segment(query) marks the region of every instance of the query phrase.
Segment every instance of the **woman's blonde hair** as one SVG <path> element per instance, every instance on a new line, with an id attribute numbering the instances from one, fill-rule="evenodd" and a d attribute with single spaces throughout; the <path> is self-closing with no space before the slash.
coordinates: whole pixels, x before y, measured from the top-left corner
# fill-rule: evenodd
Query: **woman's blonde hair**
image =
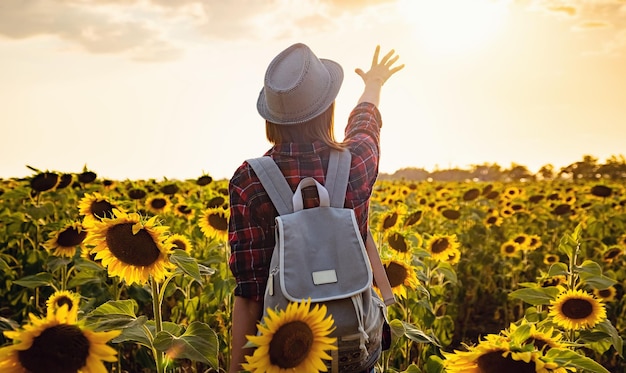
<path id="1" fill-rule="evenodd" d="M 280 125 L 266 120 L 266 138 L 274 145 L 288 142 L 301 143 L 310 143 L 317 140 L 322 141 L 332 149 L 341 150 L 345 149 L 346 145 L 344 143 L 336 141 L 334 134 L 334 102 L 324 113 L 306 122 L 294 125 Z"/>

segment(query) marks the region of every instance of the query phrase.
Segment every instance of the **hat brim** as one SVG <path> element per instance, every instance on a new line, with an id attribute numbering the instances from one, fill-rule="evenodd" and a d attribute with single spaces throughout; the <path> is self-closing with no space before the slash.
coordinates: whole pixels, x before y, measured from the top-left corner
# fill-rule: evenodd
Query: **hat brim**
<path id="1" fill-rule="evenodd" d="M 344 75 L 342 67 L 337 62 L 327 59 L 319 59 L 328 71 L 330 76 L 330 84 L 328 90 L 324 94 L 318 105 L 309 112 L 304 115 L 294 119 L 290 118 L 280 118 L 275 116 L 270 112 L 265 95 L 265 88 L 262 88 L 257 101 L 257 109 L 259 114 L 265 119 L 270 122 L 283 125 L 300 124 L 308 121 L 324 113 L 331 105 L 335 101 L 342 84 Z"/>

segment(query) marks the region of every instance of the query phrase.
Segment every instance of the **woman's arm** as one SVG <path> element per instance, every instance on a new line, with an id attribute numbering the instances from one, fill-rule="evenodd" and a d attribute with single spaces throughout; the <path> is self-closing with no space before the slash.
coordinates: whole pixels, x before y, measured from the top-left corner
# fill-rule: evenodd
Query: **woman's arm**
<path id="1" fill-rule="evenodd" d="M 386 54 L 379 63 L 378 59 L 380 51 L 380 46 L 377 46 L 373 57 L 372 64 L 369 71 L 365 72 L 359 68 L 355 69 L 355 71 L 363 80 L 365 84 L 364 90 L 357 104 L 364 102 L 368 102 L 373 104 L 378 107 L 379 106 L 380 96 L 382 86 L 387 80 L 390 77 L 398 71 L 404 68 L 404 64 L 393 67 L 399 58 L 393 49 Z"/>
<path id="2" fill-rule="evenodd" d="M 257 331 L 257 325 L 262 315 L 262 302 L 256 301 L 246 298 L 235 296 L 231 323 L 232 327 L 231 360 L 230 362 L 229 373 L 234 373 L 242 371 L 241 364 L 246 362 L 244 356 L 253 354 L 253 349 L 244 349 L 243 347 L 247 342 L 246 335 L 256 335 Z"/>

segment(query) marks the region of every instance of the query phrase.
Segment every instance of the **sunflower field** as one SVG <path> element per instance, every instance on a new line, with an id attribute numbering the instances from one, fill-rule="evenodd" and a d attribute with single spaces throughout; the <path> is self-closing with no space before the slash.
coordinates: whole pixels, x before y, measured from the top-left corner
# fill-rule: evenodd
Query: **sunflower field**
<path id="1" fill-rule="evenodd" d="M 593 372 L 624 372 L 623 338 L 626 334 L 626 183 L 625 179 L 583 178 L 515 182 L 378 180 L 371 200 L 370 225 L 397 301 L 387 309 L 393 340 L 376 365 L 379 372 Z M 228 182 L 203 175 L 194 180 L 107 180 L 86 169 L 77 174 L 35 170 L 30 178 L 0 179 L 0 372 L 225 372 L 229 364 L 229 346 L 234 283 L 228 268 Z M 332 320 L 322 310 L 304 303 L 285 315 L 278 313 L 260 330 L 279 332 L 287 317 L 301 316 L 300 323 L 318 328 L 323 348 L 332 349 L 332 341 L 326 338 Z M 328 353 L 304 351 L 302 371 L 315 371 Z M 270 360 L 254 354 L 245 366 L 251 372 L 269 370 Z M 263 335 L 250 341 L 270 349 L 271 336 Z"/>

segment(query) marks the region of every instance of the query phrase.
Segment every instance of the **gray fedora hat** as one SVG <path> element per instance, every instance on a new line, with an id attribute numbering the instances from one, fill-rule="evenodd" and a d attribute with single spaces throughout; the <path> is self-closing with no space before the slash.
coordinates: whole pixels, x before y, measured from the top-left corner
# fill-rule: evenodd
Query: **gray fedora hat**
<path id="1" fill-rule="evenodd" d="M 343 81 L 343 70 L 339 64 L 330 60 L 317 58 L 310 48 L 304 44 L 298 43 L 287 48 L 275 57 L 266 70 L 264 86 L 259 95 L 257 103 L 257 110 L 262 117 L 273 123 L 286 125 L 303 123 L 323 113 L 334 102 Z"/>

